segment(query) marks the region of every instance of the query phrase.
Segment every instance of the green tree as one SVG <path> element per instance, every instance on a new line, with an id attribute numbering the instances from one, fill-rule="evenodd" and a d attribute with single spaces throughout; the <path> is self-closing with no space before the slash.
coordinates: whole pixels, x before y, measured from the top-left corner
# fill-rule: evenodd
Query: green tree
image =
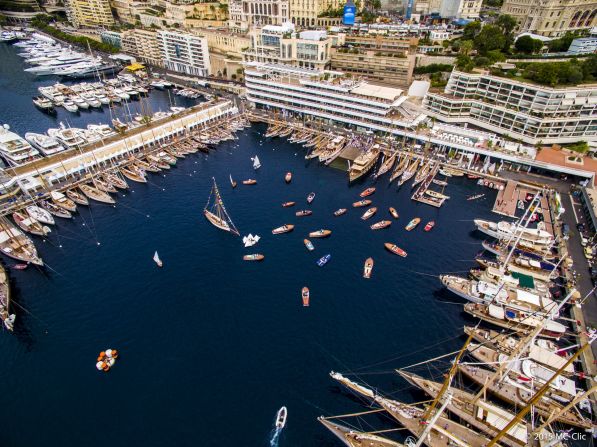
<path id="1" fill-rule="evenodd" d="M 505 14 L 499 16 L 495 23 L 502 31 L 505 36 L 511 35 L 513 31 L 517 25 L 517 20 L 513 17 L 509 15 Z"/>
<path id="2" fill-rule="evenodd" d="M 495 25 L 486 25 L 474 39 L 474 46 L 481 55 L 485 55 L 488 51 L 502 49 L 506 42 L 506 38 L 499 27 Z"/>
<path id="3" fill-rule="evenodd" d="M 473 40 L 476 36 L 481 30 L 482 26 L 480 22 L 476 21 L 474 21 L 469 23 L 464 27 L 462 40 Z"/>
<path id="4" fill-rule="evenodd" d="M 474 47 L 474 42 L 471 40 L 462 40 L 460 43 L 459 48 L 459 52 L 460 54 L 469 55 L 471 51 Z"/>
<path id="5" fill-rule="evenodd" d="M 459 54 L 456 58 L 456 67 L 461 70 L 469 72 L 474 68 L 474 65 L 472 59 L 467 55 Z"/>
<path id="6" fill-rule="evenodd" d="M 520 37 L 516 40 L 515 45 L 516 50 L 521 53 L 532 54 L 537 52 L 543 47 L 543 43 L 540 39 L 535 39 L 527 35 Z"/>

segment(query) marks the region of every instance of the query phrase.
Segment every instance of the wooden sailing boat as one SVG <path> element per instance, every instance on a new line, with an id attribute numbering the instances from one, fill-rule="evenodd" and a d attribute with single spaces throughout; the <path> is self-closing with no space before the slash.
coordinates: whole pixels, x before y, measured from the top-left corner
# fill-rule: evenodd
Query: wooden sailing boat
<path id="1" fill-rule="evenodd" d="M 10 313 L 10 301 L 11 297 L 10 292 L 10 285 L 8 275 L 4 267 L 0 264 L 0 319 L 7 330 L 12 332 L 14 327 L 15 315 Z"/>
<path id="2" fill-rule="evenodd" d="M 225 208 L 214 177 L 213 177 L 213 184 L 211 192 L 204 210 L 204 215 L 211 224 L 220 229 L 234 234 L 240 237 L 240 234 L 230 218 Z M 213 202 L 210 206 L 212 195 L 214 198 Z"/>
<path id="3" fill-rule="evenodd" d="M 369 433 L 361 432 L 355 429 L 330 421 L 331 418 L 326 418 L 322 416 L 317 419 L 320 422 L 348 447 L 404 447 L 404 445 L 395 441 L 379 436 L 373 433 Z"/>
<path id="4" fill-rule="evenodd" d="M 380 168 L 376 174 L 375 173 L 375 178 L 378 178 L 389 171 L 393 166 L 397 158 L 397 153 L 394 153 L 394 154 L 384 160 Z"/>

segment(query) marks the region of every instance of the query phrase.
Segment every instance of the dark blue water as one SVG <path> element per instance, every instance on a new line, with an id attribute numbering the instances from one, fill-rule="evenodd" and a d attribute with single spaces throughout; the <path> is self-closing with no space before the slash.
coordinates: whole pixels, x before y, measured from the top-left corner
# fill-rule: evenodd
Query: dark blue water
<path id="1" fill-rule="evenodd" d="M 50 270 L 12 271 L 16 299 L 26 310 L 19 311 L 15 334 L 0 333 L 0 420 L 6 421 L 0 433 L 1 446 L 164 446 L 268 446 L 277 408 L 288 406 L 288 423 L 280 438 L 279 446 L 335 446 L 337 442 L 316 420 L 316 416 L 362 411 L 362 407 L 338 388 L 328 376 L 330 370 L 359 373 L 358 378 L 401 400 L 420 400 L 392 370 L 459 348 L 464 317 L 456 298 L 441 292 L 436 274 L 469 270 L 481 240 L 472 233 L 474 217 L 489 217 L 490 191 L 485 200 L 466 202 L 466 196 L 482 191 L 470 179 L 452 179 L 445 192 L 452 197 L 441 210 L 410 201 L 410 185 L 398 191 L 382 177 L 372 198 L 379 214 L 365 223 L 359 218 L 364 210 L 350 207 L 362 189 L 373 184 L 371 179 L 349 187 L 345 172 L 304 161 L 304 149 L 280 139 L 263 142 L 263 125 L 242 132 L 238 141 L 222 143 L 211 155 L 191 155 L 164 176 L 154 174 L 147 185 L 133 185 L 131 193 L 119 194 L 116 207 L 97 205 L 82 209 L 72 222 L 60 221 L 48 242 L 35 241 Z M 32 129 L 48 118 L 35 111 L 29 100 L 31 85 L 2 65 L 0 76 L 3 91 L 0 119 L 18 129 Z M 244 249 L 239 238 L 213 228 L 201 214 L 209 194 L 212 175 L 218 181 L 226 207 L 242 234 L 254 233 L 263 237 L 254 248 Z M 122 357 L 108 374 L 95 370 L 96 354 L 109 347 L 118 348 Z M 330 239 L 312 240 L 317 250 L 308 253 L 302 242 L 308 232 L 322 228 L 334 231 Z M 389 205 L 398 209 L 401 217 L 387 230 L 371 231 L 369 225 L 388 216 Z M 415 215 L 437 223 L 429 234 L 420 227 L 409 233 L 403 228 Z M 383 242 L 395 242 L 409 253 L 406 259 L 385 252 Z M 363 262 L 371 255 L 376 262 L 371 280 L 362 279 Z M 296 224 L 294 233 L 273 236 L 270 230 L 286 223 Z M 311 289 L 311 307 L 303 309 L 299 290 L 306 285 Z M 243 254 L 261 252 L 267 257 L 262 263 L 242 262 Z M 154 250 L 158 250 L 165 266 L 159 270 L 151 260 Z M 293 215 L 300 208 L 312 208 L 313 216 L 298 218 Z M 314 261 L 330 252 L 332 260 L 321 269 Z M 249 157 L 258 154 L 263 167 L 255 173 Z M 256 177 L 257 186 L 241 186 L 241 179 Z M 346 215 L 334 218 L 333 211 L 341 207 L 350 208 Z M 227 182 L 229 172 L 240 184 L 234 191 Z M 305 198 L 312 190 L 318 195 L 309 207 Z M 281 202 L 297 201 L 296 208 L 281 208 Z M 284 184 L 285 172 L 293 171 L 292 184 Z M 4 58 L 9 51 L 0 46 Z"/>

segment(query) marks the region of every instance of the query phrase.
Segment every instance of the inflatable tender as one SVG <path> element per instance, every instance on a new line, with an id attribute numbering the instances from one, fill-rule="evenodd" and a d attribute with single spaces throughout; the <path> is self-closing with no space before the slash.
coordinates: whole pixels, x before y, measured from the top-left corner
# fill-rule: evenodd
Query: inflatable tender
<path id="1" fill-rule="evenodd" d="M 97 358 L 96 369 L 100 371 L 109 372 L 110 368 L 114 366 L 117 359 L 119 355 L 118 351 L 115 349 L 107 349 L 106 351 L 102 351 Z"/>

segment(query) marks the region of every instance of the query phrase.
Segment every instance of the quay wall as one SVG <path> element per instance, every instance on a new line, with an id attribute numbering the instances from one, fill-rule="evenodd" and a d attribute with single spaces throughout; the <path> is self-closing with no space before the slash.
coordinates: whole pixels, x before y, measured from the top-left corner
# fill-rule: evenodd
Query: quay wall
<path id="1" fill-rule="evenodd" d="M 79 150 L 74 149 L 57 154 L 26 165 L 7 169 L 6 173 L 11 177 L 10 181 L 17 185 L 25 192 L 34 191 L 41 188 L 48 189 L 67 180 L 69 176 L 73 177 L 87 174 L 88 172 L 113 166 L 127 159 L 131 154 L 140 150 L 153 148 L 157 150 L 163 144 L 172 139 L 207 126 L 214 121 L 238 114 L 238 109 L 229 101 L 222 101 L 215 104 L 204 104 L 190 108 L 179 114 L 128 130 L 121 134 L 110 137 L 102 141 L 84 146 Z M 10 184 L 4 184 L 4 188 L 10 188 Z"/>

